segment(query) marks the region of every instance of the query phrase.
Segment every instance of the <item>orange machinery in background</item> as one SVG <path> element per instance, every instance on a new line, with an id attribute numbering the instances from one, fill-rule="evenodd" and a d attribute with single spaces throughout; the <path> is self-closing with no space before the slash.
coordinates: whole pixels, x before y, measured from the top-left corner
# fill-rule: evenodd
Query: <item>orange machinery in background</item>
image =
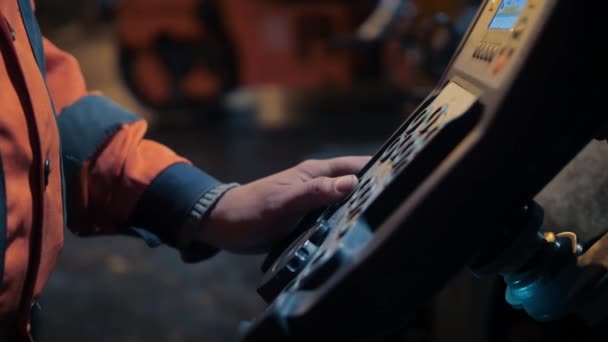
<path id="1" fill-rule="evenodd" d="M 383 81 L 384 75 L 399 74 L 393 81 L 401 88 L 407 88 L 411 82 L 411 64 L 394 44 L 374 43 L 362 47 L 349 40 L 377 5 L 375 1 L 367 0 L 119 0 L 115 9 L 118 28 L 118 40 L 122 72 L 129 87 L 140 101 L 155 108 L 168 109 L 203 105 L 215 103 L 229 92 L 238 88 L 252 88 L 274 84 L 287 91 L 335 90 L 346 91 L 362 81 Z M 463 1 L 432 1 L 432 7 L 444 2 L 446 9 L 461 8 L 455 4 Z M 424 12 L 425 6 L 416 6 Z"/>

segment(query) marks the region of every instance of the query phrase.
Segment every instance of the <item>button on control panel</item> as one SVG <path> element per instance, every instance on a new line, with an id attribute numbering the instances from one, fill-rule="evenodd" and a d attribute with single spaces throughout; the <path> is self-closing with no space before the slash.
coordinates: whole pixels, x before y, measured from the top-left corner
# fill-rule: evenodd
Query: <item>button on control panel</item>
<path id="1" fill-rule="evenodd" d="M 498 53 L 500 49 L 498 45 L 485 42 L 482 42 L 475 50 L 473 54 L 473 58 L 488 62 L 492 62 Z"/>
<path id="2" fill-rule="evenodd" d="M 521 37 L 525 30 L 527 26 L 527 17 L 526 19 L 525 17 L 520 19 L 513 29 L 512 34 L 513 39 L 518 39 Z"/>

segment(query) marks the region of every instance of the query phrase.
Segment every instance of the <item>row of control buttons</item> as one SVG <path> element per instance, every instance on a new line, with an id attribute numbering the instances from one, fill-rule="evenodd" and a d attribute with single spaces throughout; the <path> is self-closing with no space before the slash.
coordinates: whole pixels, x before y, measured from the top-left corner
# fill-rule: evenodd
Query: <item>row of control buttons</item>
<path id="1" fill-rule="evenodd" d="M 311 228 L 291 243 L 289 247 L 285 249 L 281 256 L 274 261 L 271 267 L 262 280 L 261 284 L 257 290 L 261 297 L 268 302 L 272 301 L 299 273 L 310 261 L 315 254 L 317 254 L 319 248 L 330 232 L 330 228 L 326 221 L 319 221 Z"/>
<path id="2" fill-rule="evenodd" d="M 490 62 L 495 58 L 499 51 L 499 47 L 496 45 L 485 43 L 480 44 L 475 50 L 473 54 L 473 57 L 479 59 Z"/>

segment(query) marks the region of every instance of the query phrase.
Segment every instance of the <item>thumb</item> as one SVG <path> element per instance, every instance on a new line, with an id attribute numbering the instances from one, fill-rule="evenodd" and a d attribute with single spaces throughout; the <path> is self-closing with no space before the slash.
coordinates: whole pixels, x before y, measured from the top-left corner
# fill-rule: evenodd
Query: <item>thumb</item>
<path id="1" fill-rule="evenodd" d="M 334 178 L 326 177 L 318 177 L 303 183 L 298 184 L 291 189 L 287 195 L 286 204 L 291 210 L 298 212 L 302 212 L 330 204 L 340 199 L 347 194 L 355 189 L 358 183 L 357 177 L 353 175 L 349 175 Z"/>

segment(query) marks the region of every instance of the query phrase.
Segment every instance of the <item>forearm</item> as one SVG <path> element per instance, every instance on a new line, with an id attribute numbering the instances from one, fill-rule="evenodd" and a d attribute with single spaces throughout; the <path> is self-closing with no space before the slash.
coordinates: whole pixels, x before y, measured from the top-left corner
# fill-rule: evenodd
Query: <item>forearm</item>
<path id="1" fill-rule="evenodd" d="M 189 254 L 185 259 L 200 260 L 213 254 L 215 250 L 204 247 L 198 242 L 195 254 L 191 244 L 185 245 L 181 236 L 190 213 L 197 207 L 198 201 L 221 183 L 163 145 L 144 139 L 146 123 L 139 119 L 116 126 L 119 121 L 106 121 L 108 117 L 116 116 L 119 107 L 108 106 L 104 109 L 100 101 L 108 101 L 97 98 L 95 110 L 88 111 L 78 107 L 82 120 L 74 120 L 75 114 L 70 114 L 71 106 L 59 119 L 64 149 L 64 161 L 68 183 L 68 227 L 80 236 L 122 234 L 141 236 L 150 246 L 166 244 Z M 93 131 L 85 135 L 98 138 L 93 141 L 81 141 L 77 132 Z M 97 112 L 104 119 L 93 120 Z"/>

